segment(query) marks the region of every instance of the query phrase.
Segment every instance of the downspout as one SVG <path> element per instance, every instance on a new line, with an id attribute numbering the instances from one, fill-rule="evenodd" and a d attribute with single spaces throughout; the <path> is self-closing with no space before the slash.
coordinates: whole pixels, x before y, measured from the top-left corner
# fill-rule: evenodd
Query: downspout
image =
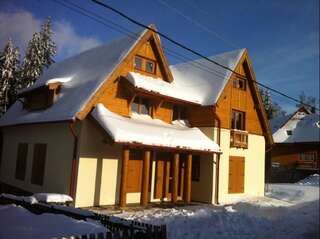
<path id="1" fill-rule="evenodd" d="M 215 181 L 215 191 L 214 202 L 215 204 L 219 204 L 219 179 L 220 157 L 220 153 L 218 153 L 216 159 L 216 164 Z M 219 145 L 220 148 L 221 129 L 221 121 L 219 117 L 217 116 L 216 111 L 216 105 L 214 105 L 213 108 L 213 113 L 215 118 L 214 123 L 214 127 L 216 127 L 216 120 L 218 124 L 217 144 Z"/>
<path id="2" fill-rule="evenodd" d="M 71 121 L 69 124 L 69 128 L 72 135 L 74 139 L 73 148 L 72 162 L 71 171 L 71 175 L 69 191 L 70 196 L 74 199 L 75 199 L 77 178 L 78 168 L 77 152 L 78 150 L 78 137 L 75 131 L 75 121 Z"/>

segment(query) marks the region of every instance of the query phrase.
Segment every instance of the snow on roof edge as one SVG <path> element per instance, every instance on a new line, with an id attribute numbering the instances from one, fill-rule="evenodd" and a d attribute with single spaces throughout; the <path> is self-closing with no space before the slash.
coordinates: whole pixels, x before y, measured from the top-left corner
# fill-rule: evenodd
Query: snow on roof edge
<path id="1" fill-rule="evenodd" d="M 83 104 L 80 108 L 80 110 L 76 113 L 74 117 L 76 117 L 79 112 L 81 112 L 88 103 L 92 97 L 93 96 L 94 96 L 105 83 L 106 81 L 114 71 L 123 61 L 128 55 L 136 45 L 146 33 L 148 30 L 149 29 L 145 29 L 145 30 L 139 33 L 139 37 L 136 40 L 131 46 L 125 54 L 123 54 L 123 55 L 119 61 L 109 73 L 105 76 L 105 80 L 101 82 L 95 90 L 91 95 Z"/>
<path id="2" fill-rule="evenodd" d="M 169 148 L 175 148 L 194 151 L 198 151 L 216 153 L 221 153 L 220 147 L 197 128 L 190 128 L 185 126 L 168 124 L 158 119 L 153 119 L 148 116 L 137 118 L 128 118 L 109 111 L 103 104 L 98 104 L 91 113 L 93 117 L 112 139 L 115 143 L 132 144 L 139 144 L 149 146 Z M 142 133 L 146 131 L 146 134 Z"/>

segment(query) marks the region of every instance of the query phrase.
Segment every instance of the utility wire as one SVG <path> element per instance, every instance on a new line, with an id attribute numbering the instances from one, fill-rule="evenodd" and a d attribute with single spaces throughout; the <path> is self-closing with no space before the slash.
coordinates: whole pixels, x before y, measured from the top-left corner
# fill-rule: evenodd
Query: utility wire
<path id="1" fill-rule="evenodd" d="M 182 12 L 178 9 L 174 7 L 167 2 L 162 0 L 157 0 L 158 2 L 169 9 L 170 9 L 176 13 L 202 30 L 209 34 L 209 35 L 219 39 L 225 43 L 233 48 L 240 48 L 240 47 L 230 41 L 226 39 L 216 32 L 211 29 L 210 29 L 202 24 L 198 21 L 190 17 Z"/>
<path id="2" fill-rule="evenodd" d="M 79 6 L 71 2 L 67 1 L 62 2 L 58 0 L 52 0 L 55 2 L 69 9 L 87 17 L 115 31 L 119 32 L 128 36 L 134 39 L 137 39 L 137 35 L 133 32 L 126 28 L 120 25 L 93 12 Z M 186 60 L 189 62 L 184 62 L 184 64 L 188 64 L 201 70 L 206 71 L 213 74 L 222 80 L 226 77 L 220 72 L 213 69 L 205 65 L 186 57 L 185 56 L 170 49 L 165 47 L 163 47 L 168 55 L 170 55 L 175 58 L 181 60 Z M 261 86 L 268 89 L 294 101 L 301 104 L 302 102 L 298 100 L 286 95 L 283 93 L 266 86 Z M 313 107 L 318 110 L 320 110 L 308 104 L 303 104 L 306 106 Z M 253 81 L 255 84 L 259 82 Z M 65 3 L 67 3 L 73 6 L 70 6 Z M 198 83 L 194 85 L 199 85 Z M 107 21 L 108 23 L 104 22 Z"/>
<path id="3" fill-rule="evenodd" d="M 206 60 L 212 63 L 233 73 L 242 79 L 246 79 L 246 77 L 236 72 L 230 68 L 219 63 L 207 57 L 195 50 L 194 50 L 187 46 L 173 39 L 167 35 L 156 30 L 136 20 L 124 13 L 103 2 L 101 2 L 97 0 L 90 0 L 95 3 L 97 3 L 96 4 L 108 9 L 121 16 L 131 22 L 139 26 L 149 30 L 157 34 L 172 43 L 178 46 L 183 49 L 187 50 L 195 55 L 205 59 Z M 315 108 L 316 110 L 320 111 L 320 109 L 313 106 L 309 104 L 306 104 L 297 99 L 270 87 L 256 81 L 252 80 L 255 84 L 259 85 L 269 90 L 279 94 L 298 103 L 303 104 L 306 106 Z"/>
<path id="4" fill-rule="evenodd" d="M 124 27 L 112 21 L 82 7 L 78 5 L 66 0 L 62 2 L 63 1 L 55 0 L 51 0 L 62 6 L 80 14 L 89 18 L 101 24 L 106 27 L 123 34 L 137 41 L 138 37 L 135 32 L 133 32 L 127 28 Z M 224 74 L 218 71 L 198 62 L 192 60 L 192 59 L 185 56 L 167 47 L 163 46 L 165 53 L 171 56 L 176 59 L 184 61 L 184 64 L 188 64 L 199 69 L 203 71 L 205 71 L 214 75 L 222 80 L 225 78 Z M 193 86 L 191 85 L 183 85 L 186 86 Z M 192 84 L 195 85 L 200 85 L 198 84 Z"/>

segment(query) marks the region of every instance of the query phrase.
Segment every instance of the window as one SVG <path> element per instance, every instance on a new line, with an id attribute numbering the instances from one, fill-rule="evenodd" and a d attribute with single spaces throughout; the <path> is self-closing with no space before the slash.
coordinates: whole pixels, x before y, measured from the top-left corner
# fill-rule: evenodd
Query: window
<path id="1" fill-rule="evenodd" d="M 173 121 L 176 120 L 183 120 L 187 119 L 187 116 L 185 107 L 176 105 L 174 105 L 173 108 L 173 115 L 172 119 Z"/>
<path id="2" fill-rule="evenodd" d="M 200 181 L 200 156 L 198 155 L 193 155 L 192 160 L 192 181 Z"/>
<path id="3" fill-rule="evenodd" d="M 233 88 L 244 90 L 246 90 L 246 81 L 244 79 L 236 78 L 234 79 L 233 80 Z"/>
<path id="4" fill-rule="evenodd" d="M 140 114 L 152 115 L 152 108 L 149 100 L 138 96 L 137 95 L 131 105 L 131 112 L 134 112 Z"/>
<path id="5" fill-rule="evenodd" d="M 26 143 L 20 143 L 18 144 L 17 155 L 16 166 L 15 177 L 16 179 L 23 180 L 25 179 L 26 169 L 27 162 L 28 144 Z"/>
<path id="6" fill-rule="evenodd" d="M 292 130 L 287 130 L 286 133 L 287 131 L 287 135 L 291 136 L 292 134 Z"/>
<path id="7" fill-rule="evenodd" d="M 148 73 L 155 74 L 156 72 L 156 62 L 153 60 L 145 58 L 141 56 L 135 56 L 134 61 L 134 67 L 136 70 L 143 71 Z"/>
<path id="8" fill-rule="evenodd" d="M 146 61 L 146 71 L 150 73 L 155 73 L 155 63 L 153 61 L 147 60 Z"/>
<path id="9" fill-rule="evenodd" d="M 32 173 L 31 178 L 31 182 L 32 184 L 43 185 L 44 174 L 45 168 L 46 155 L 47 145 L 45 144 L 35 144 L 34 147 L 33 156 Z"/>
<path id="10" fill-rule="evenodd" d="M 135 56 L 135 58 L 134 65 L 135 69 L 142 70 L 142 61 L 143 61 L 141 57 Z"/>
<path id="11" fill-rule="evenodd" d="M 240 111 L 232 110 L 231 123 L 231 128 L 234 129 L 241 130 L 245 130 L 245 113 Z"/>

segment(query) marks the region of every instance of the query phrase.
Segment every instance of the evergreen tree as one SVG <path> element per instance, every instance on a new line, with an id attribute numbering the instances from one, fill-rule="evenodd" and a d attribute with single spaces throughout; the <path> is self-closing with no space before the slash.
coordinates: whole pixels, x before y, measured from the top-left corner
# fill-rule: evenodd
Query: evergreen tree
<path id="1" fill-rule="evenodd" d="M 272 119 L 278 116 L 282 115 L 286 115 L 286 112 L 282 109 L 280 105 L 275 102 L 272 101 L 272 98 L 270 90 L 265 90 L 261 88 L 260 91 L 260 95 L 261 95 L 265 110 L 267 114 L 267 118 L 270 119 Z"/>
<path id="2" fill-rule="evenodd" d="M 42 25 L 40 34 L 42 47 L 43 53 L 43 65 L 48 68 L 52 63 L 54 63 L 53 57 L 56 53 L 56 45 L 52 39 L 53 33 L 51 27 L 51 20 L 49 17 L 46 22 Z"/>
<path id="3" fill-rule="evenodd" d="M 0 114 L 5 113 L 12 100 L 10 99 L 15 98 L 16 94 L 16 88 L 19 81 L 18 73 L 19 69 L 19 49 L 14 46 L 10 38 L 3 51 L 0 55 Z"/>
<path id="4" fill-rule="evenodd" d="M 39 77 L 42 73 L 45 67 L 47 68 L 54 62 L 53 57 L 56 53 L 56 46 L 52 39 L 53 33 L 51 29 L 51 21 L 49 17 L 46 22 L 41 26 L 41 31 L 38 33 L 34 33 L 32 38 L 28 45 L 25 57 L 23 61 L 22 72 L 21 71 L 23 82 L 23 87 L 27 87 L 33 84 Z"/>
<path id="5" fill-rule="evenodd" d="M 28 44 L 25 56 L 23 62 L 21 74 L 22 84 L 22 88 L 28 87 L 32 85 L 37 79 L 41 74 L 43 70 L 43 57 L 41 43 L 41 38 L 39 33 L 34 33 L 32 38 Z"/>

